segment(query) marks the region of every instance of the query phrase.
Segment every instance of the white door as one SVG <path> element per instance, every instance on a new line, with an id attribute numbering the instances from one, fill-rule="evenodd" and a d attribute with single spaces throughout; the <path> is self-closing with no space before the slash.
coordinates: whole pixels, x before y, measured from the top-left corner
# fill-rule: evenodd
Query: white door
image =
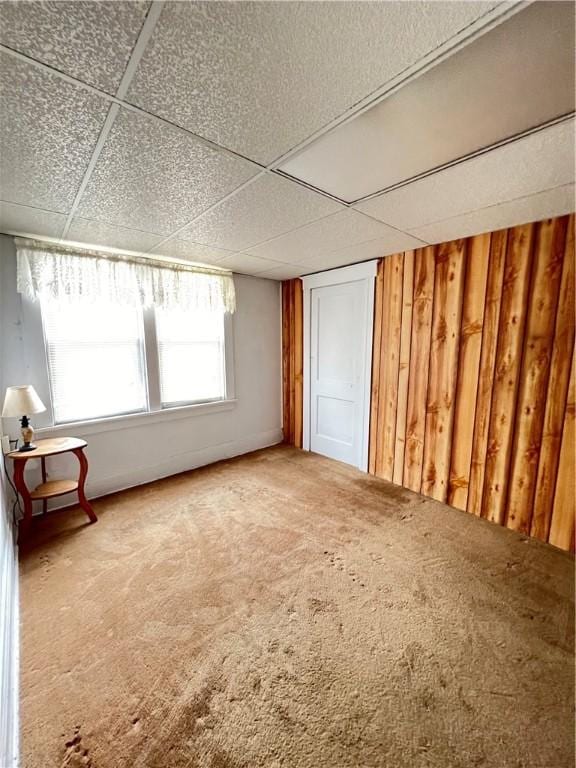
<path id="1" fill-rule="evenodd" d="M 372 325 L 373 279 L 363 279 L 310 289 L 310 450 L 367 470 L 367 395 L 370 385 L 369 378 L 371 351 Z"/>

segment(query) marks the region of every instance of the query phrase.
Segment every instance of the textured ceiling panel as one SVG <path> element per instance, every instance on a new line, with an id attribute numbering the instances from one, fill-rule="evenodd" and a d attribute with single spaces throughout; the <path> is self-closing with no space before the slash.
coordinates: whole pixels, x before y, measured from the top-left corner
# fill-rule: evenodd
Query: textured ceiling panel
<path id="1" fill-rule="evenodd" d="M 107 102 L 83 89 L 64 82 L 56 76 L 19 61 L 4 53 L 0 53 L 0 163 L 1 195 L 4 200 L 60 212 L 69 212 L 108 111 Z"/>
<path id="2" fill-rule="evenodd" d="M 307 262 L 313 258 L 340 248 L 380 237 L 395 236 L 396 231 L 378 221 L 349 210 L 344 211 L 320 220 L 250 249 L 251 254 L 264 258 L 269 258 L 286 263 Z"/>
<path id="3" fill-rule="evenodd" d="M 284 171 L 347 202 L 354 201 L 574 111 L 575 95 L 574 91 L 575 7 L 573 2 L 539 2 L 533 4 L 417 78 L 374 107 L 315 141 L 281 166 Z"/>
<path id="4" fill-rule="evenodd" d="M 57 213 L 4 202 L 0 202 L 0 232 L 7 233 L 33 235 L 57 238 L 61 237 L 66 221 L 66 215 Z"/>
<path id="5" fill-rule="evenodd" d="M 154 119 L 135 114 L 127 110 L 121 110 L 113 126 L 78 208 L 79 215 L 119 226 L 167 235 L 179 228 L 254 175 L 258 169 L 253 164 L 223 152 L 217 152 L 185 132 Z"/>
<path id="6" fill-rule="evenodd" d="M 161 240 L 162 236 L 139 231 L 112 226 L 104 223 L 75 217 L 66 236 L 67 240 L 80 242 L 135 251 L 144 251 L 150 249 Z"/>
<path id="7" fill-rule="evenodd" d="M 257 274 L 274 268 L 279 266 L 278 262 L 271 260 L 258 258 L 249 254 L 237 253 L 239 254 L 233 254 L 218 262 L 218 266 L 227 268 L 233 271 L 246 274 Z"/>
<path id="8" fill-rule="evenodd" d="M 339 2 L 235 3 L 223 2 L 195 3 L 167 2 L 127 95 L 131 102 L 262 163 L 268 163 L 335 118 L 494 7 L 497 2 Z"/>
<path id="9" fill-rule="evenodd" d="M 236 251 L 242 250 L 342 209 L 341 205 L 298 184 L 272 174 L 267 174 L 260 177 L 193 223 L 177 236 L 181 239 L 190 239 L 196 242 L 210 244 Z"/>
<path id="10" fill-rule="evenodd" d="M 267 271 L 258 273 L 258 277 L 282 281 L 294 278 L 305 274 L 305 269 L 300 265 L 279 265 Z"/>
<path id="11" fill-rule="evenodd" d="M 358 209 L 401 229 L 410 231 L 431 223 L 570 183 L 574 182 L 574 119 L 543 130 L 537 133 L 385 194 L 359 204 Z"/>
<path id="12" fill-rule="evenodd" d="M 388 236 L 370 241 L 338 249 L 326 254 L 306 260 L 303 264 L 307 272 L 339 267 L 364 261 L 381 258 L 394 253 L 415 248 L 422 247 L 423 243 L 411 235 L 391 230 Z"/>
<path id="13" fill-rule="evenodd" d="M 466 214 L 424 226 L 413 231 L 414 235 L 430 243 L 438 243 L 505 228 L 529 222 L 566 214 L 576 211 L 575 188 L 573 183 L 533 195 L 471 212 Z"/>
<path id="14" fill-rule="evenodd" d="M 209 263 L 214 263 L 226 257 L 231 255 L 231 251 L 217 248 L 200 244 L 187 240 L 172 239 L 167 241 L 163 244 L 152 249 L 155 254 L 186 260 Z"/>
<path id="15" fill-rule="evenodd" d="M 129 56 L 140 33 L 150 2 L 134 2 L 69 0 L 54 2 L 31 2 L 19 0 L 18 2 L 0 2 L 0 42 L 11 48 L 67 74 L 111 93 L 116 91 L 128 62 Z"/>

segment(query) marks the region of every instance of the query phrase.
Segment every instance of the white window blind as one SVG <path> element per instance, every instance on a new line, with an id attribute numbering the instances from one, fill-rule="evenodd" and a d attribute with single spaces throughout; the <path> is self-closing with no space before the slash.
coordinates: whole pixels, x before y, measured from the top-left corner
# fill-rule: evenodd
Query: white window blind
<path id="1" fill-rule="evenodd" d="M 147 410 L 142 311 L 139 307 L 114 304 L 108 302 L 88 303 L 63 303 L 45 297 L 41 303 L 55 423 L 84 420 Z"/>
<path id="2" fill-rule="evenodd" d="M 155 311 L 160 373 L 160 387 L 162 406 L 168 406 L 182 403 L 201 402 L 224 399 L 226 395 L 225 378 L 224 313 L 216 311 L 187 311 L 177 308 L 156 307 Z"/>

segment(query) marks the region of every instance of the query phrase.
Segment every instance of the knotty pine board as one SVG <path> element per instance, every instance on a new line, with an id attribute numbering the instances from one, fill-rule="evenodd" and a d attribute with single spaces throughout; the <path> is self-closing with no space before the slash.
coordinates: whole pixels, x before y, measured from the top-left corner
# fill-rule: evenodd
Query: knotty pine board
<path id="1" fill-rule="evenodd" d="M 574 282 L 575 278 L 574 214 L 389 256 L 379 262 L 375 287 L 374 342 L 372 369 L 369 473 L 574 552 L 575 487 Z M 301 280 L 283 283 L 283 353 L 284 427 L 287 441 L 301 446 L 302 418 L 302 325 Z"/>

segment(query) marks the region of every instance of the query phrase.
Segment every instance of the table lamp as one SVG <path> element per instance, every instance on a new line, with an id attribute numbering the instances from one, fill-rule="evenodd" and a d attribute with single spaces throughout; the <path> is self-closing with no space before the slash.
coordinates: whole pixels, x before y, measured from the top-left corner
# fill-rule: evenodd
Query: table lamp
<path id="1" fill-rule="evenodd" d="M 22 385 L 20 386 L 12 386 L 7 388 L 2 413 L 2 417 L 20 417 L 21 421 L 21 429 L 23 444 L 18 450 L 22 452 L 34 450 L 36 447 L 32 442 L 34 431 L 28 417 L 31 414 L 36 414 L 47 410 L 32 385 Z"/>

